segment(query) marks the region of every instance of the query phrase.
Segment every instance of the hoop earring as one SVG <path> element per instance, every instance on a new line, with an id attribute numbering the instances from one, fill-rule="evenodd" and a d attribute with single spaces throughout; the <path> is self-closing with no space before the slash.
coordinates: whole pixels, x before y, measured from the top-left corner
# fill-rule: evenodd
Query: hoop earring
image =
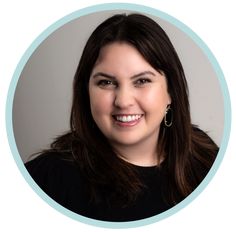
<path id="1" fill-rule="evenodd" d="M 171 105 L 168 105 L 165 113 L 164 119 L 164 123 L 166 127 L 171 127 L 173 120 L 173 112 L 171 107 L 169 106 Z"/>

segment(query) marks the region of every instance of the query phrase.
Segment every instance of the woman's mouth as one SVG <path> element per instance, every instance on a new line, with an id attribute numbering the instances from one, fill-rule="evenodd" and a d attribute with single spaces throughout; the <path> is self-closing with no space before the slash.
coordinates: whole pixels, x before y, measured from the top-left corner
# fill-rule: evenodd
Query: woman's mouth
<path id="1" fill-rule="evenodd" d="M 119 114 L 121 115 L 113 115 L 113 117 L 115 120 L 116 124 L 120 125 L 121 126 L 133 126 L 137 124 L 140 120 L 142 118 L 143 114 L 121 114 L 123 115 Z"/>

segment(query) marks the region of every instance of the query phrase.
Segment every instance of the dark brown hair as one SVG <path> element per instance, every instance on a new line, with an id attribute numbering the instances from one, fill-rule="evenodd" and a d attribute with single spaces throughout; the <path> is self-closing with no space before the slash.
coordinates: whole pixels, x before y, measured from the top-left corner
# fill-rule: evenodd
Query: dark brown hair
<path id="1" fill-rule="evenodd" d="M 190 111 L 188 96 L 188 88 L 183 69 L 177 54 L 171 42 L 163 29 L 154 21 L 148 17 L 138 14 L 133 14 L 127 15 L 121 14 L 110 17 L 97 27 L 88 40 L 85 47 L 75 75 L 73 86 L 73 101 L 71 113 L 71 131 L 67 134 L 58 137 L 52 145 L 52 150 L 66 152 L 73 155 L 73 159 L 78 165 L 84 177 L 88 180 L 89 192 L 93 199 L 99 199 L 98 189 L 102 186 L 112 186 L 114 193 L 114 197 L 118 197 L 127 203 L 135 199 L 142 187 L 139 178 L 130 164 L 120 159 L 110 145 L 106 138 L 99 129 L 93 119 L 90 108 L 90 103 L 88 91 L 88 84 L 91 72 L 99 55 L 101 48 L 108 44 L 115 42 L 125 42 L 134 46 L 150 65 L 157 70 L 163 72 L 167 78 L 168 90 L 172 100 L 171 106 L 173 115 L 173 123 L 171 127 L 165 127 L 164 123 L 161 124 L 158 145 L 158 153 L 163 155 L 165 159 L 163 166 L 163 172 L 167 177 L 169 183 L 165 183 L 164 195 L 169 203 L 172 205 L 176 204 L 188 195 L 198 186 L 209 170 L 213 163 L 218 150 L 214 142 L 203 132 L 191 124 Z"/>

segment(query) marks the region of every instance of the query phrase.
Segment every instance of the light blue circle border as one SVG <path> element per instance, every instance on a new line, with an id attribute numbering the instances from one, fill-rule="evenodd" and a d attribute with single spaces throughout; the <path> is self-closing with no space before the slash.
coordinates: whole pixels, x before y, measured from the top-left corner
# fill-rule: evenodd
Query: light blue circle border
<path id="1" fill-rule="evenodd" d="M 87 224 L 107 228 L 129 228 L 142 226 L 157 222 L 174 214 L 186 206 L 198 196 L 203 191 L 215 174 L 219 167 L 225 154 L 230 134 L 231 124 L 231 104 L 227 85 L 222 71 L 217 61 L 212 53 L 204 42 L 189 28 L 184 24 L 173 17 L 159 10 L 142 5 L 126 3 L 110 3 L 106 4 L 99 4 L 76 11 L 64 17 L 56 22 L 39 35 L 26 51 L 18 64 L 12 78 L 8 93 L 6 105 L 6 122 L 7 134 L 11 150 L 16 163 L 24 177 L 38 195 L 50 205 L 62 213 L 74 219 Z M 225 121 L 222 141 L 220 146 L 220 150 L 213 166 L 206 177 L 198 187 L 184 200 L 174 207 L 156 216 L 141 220 L 129 222 L 108 222 L 95 220 L 84 217 L 70 211 L 55 202 L 44 193 L 33 180 L 28 173 L 24 165 L 17 148 L 14 136 L 12 117 L 12 114 L 14 95 L 18 80 L 25 65 L 30 57 L 39 45 L 53 32 L 67 23 L 73 20 L 85 15 L 102 11 L 109 11 L 111 10 L 124 10 L 137 11 L 141 13 L 144 13 L 159 17 L 171 23 L 188 35 L 202 50 L 212 65 L 214 69 L 221 87 L 224 99 L 224 117 Z"/>

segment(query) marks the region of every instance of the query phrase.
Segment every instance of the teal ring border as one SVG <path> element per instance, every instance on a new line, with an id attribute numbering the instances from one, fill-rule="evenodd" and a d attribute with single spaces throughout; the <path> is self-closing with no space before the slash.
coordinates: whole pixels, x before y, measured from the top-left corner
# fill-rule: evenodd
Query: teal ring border
<path id="1" fill-rule="evenodd" d="M 229 91 L 222 71 L 216 59 L 207 46 L 193 31 L 180 21 L 169 15 L 159 10 L 142 5 L 127 3 L 110 3 L 106 4 L 100 4 L 84 8 L 67 15 L 50 26 L 36 38 L 23 55 L 15 70 L 9 87 L 6 104 L 6 127 L 8 139 L 12 154 L 18 167 L 26 180 L 40 197 L 55 209 L 71 218 L 89 225 L 97 226 L 105 228 L 130 228 L 142 226 L 157 222 L 170 216 L 177 212 L 189 204 L 193 200 L 203 191 L 215 174 L 218 169 L 226 151 L 227 146 L 230 134 L 231 124 L 231 107 Z M 141 220 L 129 222 L 106 222 L 87 218 L 74 213 L 58 204 L 46 195 L 37 185 L 32 179 L 26 170 L 17 148 L 14 136 L 12 120 L 12 112 L 14 95 L 18 80 L 23 69 L 28 60 L 37 47 L 52 33 L 57 29 L 61 27 L 65 24 L 73 20 L 85 15 L 102 11 L 109 11 L 111 10 L 130 10 L 148 14 L 159 17 L 176 26 L 190 37 L 200 47 L 211 63 L 217 75 L 224 98 L 224 110 L 225 122 L 223 136 L 218 155 L 214 164 L 207 176 L 200 185 L 196 188 L 194 192 L 176 206 L 156 216 Z"/>

